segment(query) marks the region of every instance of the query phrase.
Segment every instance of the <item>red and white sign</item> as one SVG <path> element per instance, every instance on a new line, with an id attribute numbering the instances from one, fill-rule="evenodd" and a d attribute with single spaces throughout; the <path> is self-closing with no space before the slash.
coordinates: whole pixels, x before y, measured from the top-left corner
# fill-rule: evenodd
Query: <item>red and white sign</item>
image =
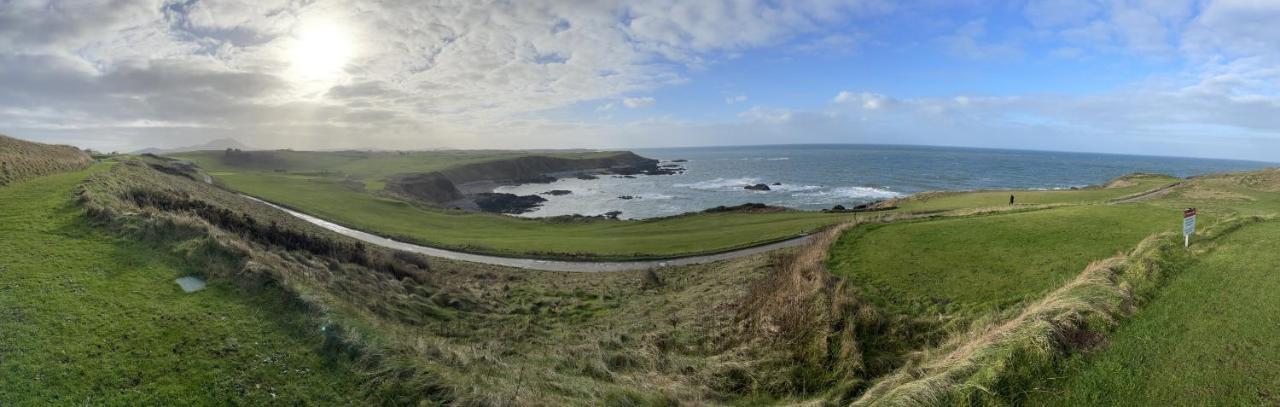
<path id="1" fill-rule="evenodd" d="M 1195 229 L 1196 217 L 1196 213 L 1197 213 L 1195 208 L 1191 208 L 1184 210 L 1184 229 L 1183 227 L 1184 236 L 1188 236 L 1194 234 Z"/>

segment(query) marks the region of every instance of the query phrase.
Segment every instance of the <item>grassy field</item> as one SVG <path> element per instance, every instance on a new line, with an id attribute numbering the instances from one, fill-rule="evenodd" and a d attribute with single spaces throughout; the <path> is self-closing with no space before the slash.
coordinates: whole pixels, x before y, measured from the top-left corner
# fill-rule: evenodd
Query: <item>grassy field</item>
<path id="1" fill-rule="evenodd" d="M 1180 227 L 1180 214 L 1174 210 L 1139 203 L 1134 204 L 1074 206 L 1024 212 L 867 225 L 849 231 L 832 247 L 828 266 L 833 273 L 851 277 L 879 306 L 912 314 L 999 308 L 1041 295 L 1075 275 L 1091 261 L 1111 256 L 1134 245 L 1150 234 Z"/>
<path id="2" fill-rule="evenodd" d="M 1002 206 L 1008 205 L 1010 194 L 1016 197 L 1015 203 L 1020 205 L 1047 204 L 1078 204 L 1099 203 L 1156 189 L 1180 181 L 1168 176 L 1142 174 L 1126 176 L 1112 181 L 1109 185 L 1073 190 L 1006 190 L 986 191 L 925 193 L 901 199 L 895 203 L 898 211 L 919 212 Z"/>
<path id="3" fill-rule="evenodd" d="M 341 363 L 329 362 L 318 353 L 319 337 L 271 295 L 248 295 L 216 283 L 193 294 L 184 294 L 173 281 L 176 277 L 199 272 L 200 264 L 191 264 L 139 242 L 111 238 L 88 224 L 83 209 L 72 202 L 72 188 L 88 174 L 88 170 L 39 178 L 0 188 L 0 405 L 73 405 L 303 404 L 330 405 L 349 403 L 358 381 Z"/>
<path id="4" fill-rule="evenodd" d="M 1095 354 L 1076 359 L 1061 377 L 1052 381 L 1050 388 L 1032 392 L 1030 405 L 1280 405 L 1280 343 L 1275 340 L 1280 331 L 1280 261 L 1280 223 L 1270 222 L 1247 227 L 1223 239 L 1216 249 L 1170 280 L 1155 298 L 1110 337 L 1106 348 Z"/>
<path id="5" fill-rule="evenodd" d="M 323 152 L 277 150 L 270 153 L 274 160 L 247 166 L 234 166 L 224 163 L 221 158 L 224 151 L 207 151 L 174 154 L 174 157 L 189 160 L 211 172 L 234 173 L 248 171 L 274 172 L 280 170 L 296 173 L 310 174 L 314 177 L 351 177 L 365 181 L 366 187 L 379 191 L 387 178 L 395 174 L 438 171 L 463 165 L 531 155 L 528 151 L 482 150 L 392 152 L 339 151 Z M 543 151 L 537 155 L 566 158 L 590 158 L 608 156 L 612 152 Z"/>

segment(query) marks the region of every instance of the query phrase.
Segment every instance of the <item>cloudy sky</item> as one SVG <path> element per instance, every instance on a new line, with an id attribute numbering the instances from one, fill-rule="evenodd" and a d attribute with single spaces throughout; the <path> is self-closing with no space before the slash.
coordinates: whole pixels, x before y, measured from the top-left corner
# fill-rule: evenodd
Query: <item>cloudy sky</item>
<path id="1" fill-rule="evenodd" d="M 914 1 L 768 0 L 536 0 L 160 1 L 98 0 L 64 1 L 0 0 L 0 134 L 107 150 L 190 145 L 228 136 L 259 148 L 417 148 L 630 147 L 807 143 L 899 143 L 1280 160 L 1280 0 L 918 0 Z"/>

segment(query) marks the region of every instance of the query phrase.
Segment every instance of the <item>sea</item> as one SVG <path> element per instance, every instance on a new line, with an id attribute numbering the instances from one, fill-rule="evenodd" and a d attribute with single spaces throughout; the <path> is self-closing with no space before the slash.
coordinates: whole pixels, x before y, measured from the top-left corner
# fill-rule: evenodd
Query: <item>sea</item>
<path id="1" fill-rule="evenodd" d="M 1263 168 L 1280 164 L 1237 160 L 943 147 L 876 145 L 775 145 L 759 146 L 641 149 L 631 150 L 643 156 L 679 164 L 687 170 L 683 174 L 625 177 L 603 175 L 594 180 L 564 178 L 549 184 L 529 184 L 498 187 L 495 191 L 522 195 L 541 194 L 551 190 L 570 190 L 572 194 L 559 196 L 541 195 L 548 200 L 541 207 L 518 216 L 543 217 L 574 214 L 595 215 L 621 210 L 621 218 L 640 219 L 674 215 L 721 206 L 760 203 L 813 211 L 841 205 L 845 207 L 927 191 L 958 191 L 992 189 L 1066 189 L 1105 183 L 1108 179 L 1135 172 L 1158 173 L 1180 177 Z M 746 190 L 744 186 L 764 183 L 770 186 L 770 191 Z"/>

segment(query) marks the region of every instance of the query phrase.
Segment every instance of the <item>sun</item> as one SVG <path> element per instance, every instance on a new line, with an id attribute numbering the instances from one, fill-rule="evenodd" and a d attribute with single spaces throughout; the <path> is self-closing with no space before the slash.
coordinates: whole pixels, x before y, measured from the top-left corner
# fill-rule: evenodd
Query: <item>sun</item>
<path id="1" fill-rule="evenodd" d="M 291 74 L 298 80 L 308 82 L 334 82 L 345 76 L 345 69 L 352 57 L 353 47 L 350 31 L 343 25 L 331 20 L 314 20 L 302 24 L 295 30 L 295 37 L 288 49 L 288 57 L 291 64 Z"/>

